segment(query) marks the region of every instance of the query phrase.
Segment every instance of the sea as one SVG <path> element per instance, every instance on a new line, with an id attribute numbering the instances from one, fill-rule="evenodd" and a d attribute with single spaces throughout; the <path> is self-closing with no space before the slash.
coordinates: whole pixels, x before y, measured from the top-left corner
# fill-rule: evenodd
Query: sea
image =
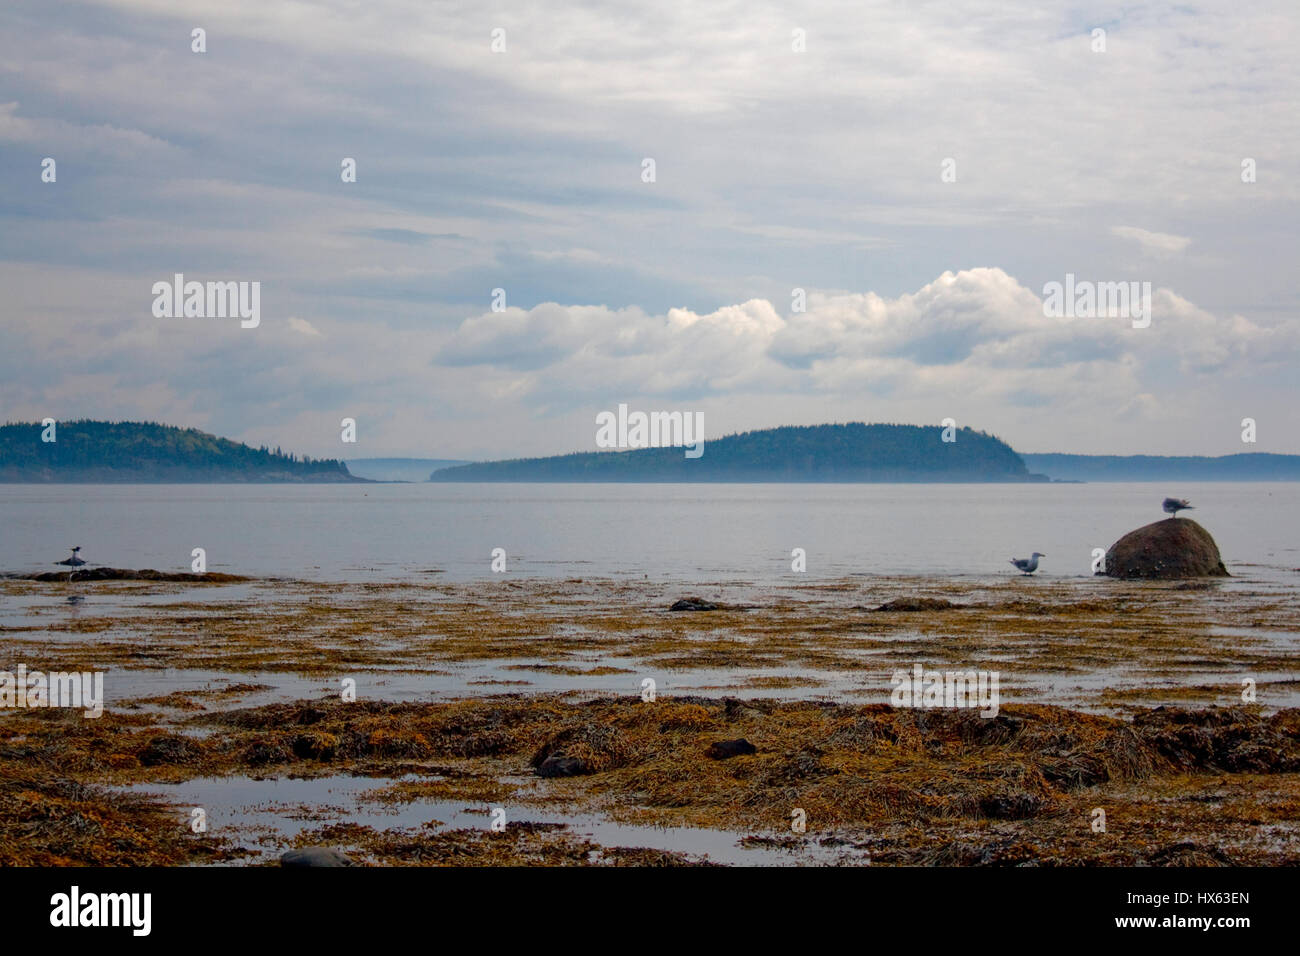
<path id="1" fill-rule="evenodd" d="M 55 570 L 74 545 L 91 565 L 189 572 L 201 547 L 208 571 L 326 581 L 470 581 L 508 576 L 632 578 L 679 582 L 784 583 L 801 562 L 809 579 L 869 575 L 995 578 L 1015 573 L 1008 560 L 1042 551 L 1041 576 L 1091 577 L 1098 554 L 1134 528 L 1162 518 L 1164 496 L 1188 497 L 1197 510 L 1182 513 L 1211 531 L 1233 576 L 1285 586 L 1300 583 L 1300 483 L 1159 483 L 951 484 L 224 484 L 0 485 L 0 573 Z"/>

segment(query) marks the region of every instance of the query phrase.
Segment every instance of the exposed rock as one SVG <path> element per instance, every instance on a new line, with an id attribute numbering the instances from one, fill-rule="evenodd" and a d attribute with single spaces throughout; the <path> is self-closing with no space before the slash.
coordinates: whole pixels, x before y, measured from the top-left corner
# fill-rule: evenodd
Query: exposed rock
<path id="1" fill-rule="evenodd" d="M 536 774 L 541 777 L 548 778 L 577 776 L 589 773 L 590 769 L 585 761 L 579 758 L 560 755 L 547 757 L 536 770 Z"/>
<path id="2" fill-rule="evenodd" d="M 1222 562 L 1218 547 L 1209 532 L 1196 522 L 1186 518 L 1171 518 L 1152 523 L 1128 533 L 1110 548 L 1105 557 L 1105 574 L 1110 577 L 1125 578 L 1169 579 L 1203 577 L 1223 577 L 1230 576 Z"/>
<path id="3" fill-rule="evenodd" d="M 719 605 L 697 597 L 686 597 L 675 602 L 669 609 L 671 611 L 710 611 L 719 609 Z"/>
<path id="4" fill-rule="evenodd" d="M 712 759 L 721 760 L 740 755 L 748 755 L 756 753 L 756 747 L 742 737 L 734 740 L 717 741 L 711 744 L 705 754 Z"/>
<path id="5" fill-rule="evenodd" d="M 899 597 L 878 606 L 874 611 L 885 612 L 909 612 L 943 610 L 961 607 L 944 599 L 917 597 Z"/>
<path id="6" fill-rule="evenodd" d="M 281 867 L 343 867 L 356 865 L 354 861 L 345 854 L 335 849 L 324 847 L 308 847 L 287 852 L 280 858 Z"/>
<path id="7" fill-rule="evenodd" d="M 189 572 L 165 572 L 152 569 L 125 569 L 106 567 L 93 567 L 67 571 L 48 571 L 21 576 L 25 579 L 39 582 L 98 581 L 121 580 L 140 580 L 170 582 L 217 583 L 243 582 L 251 579 L 244 576 L 220 572 L 193 573 Z"/>

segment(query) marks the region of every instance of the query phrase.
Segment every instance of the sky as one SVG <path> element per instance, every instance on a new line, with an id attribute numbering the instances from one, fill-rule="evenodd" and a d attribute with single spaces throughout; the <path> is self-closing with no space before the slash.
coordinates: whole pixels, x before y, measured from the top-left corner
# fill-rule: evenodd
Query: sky
<path id="1" fill-rule="evenodd" d="M 1300 8 L 1291 0 L 1242 3 L 870 2 L 453 2 L 226 0 L 7 1 L 0 10 L 0 420 L 149 419 L 321 457 L 503 458 L 595 449 L 595 415 L 618 407 L 703 413 L 708 438 L 759 427 L 851 421 L 939 424 L 944 418 L 997 435 L 1020 451 L 1131 454 L 1300 453 L 1299 160 Z M 260 324 L 244 329 L 237 318 L 155 316 L 153 285 L 178 273 L 193 281 L 260 282 Z M 1122 317 L 1046 315 L 1044 287 L 1072 275 L 1079 281 L 1151 283 L 1149 326 Z M 355 419 L 356 444 L 343 444 L 342 419 Z M 1244 418 L 1256 421 L 1256 443 L 1241 441 Z"/>

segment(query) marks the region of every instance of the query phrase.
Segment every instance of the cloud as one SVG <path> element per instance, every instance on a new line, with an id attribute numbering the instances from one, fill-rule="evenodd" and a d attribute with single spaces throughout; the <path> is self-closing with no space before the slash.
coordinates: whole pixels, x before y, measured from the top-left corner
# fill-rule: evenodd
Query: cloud
<path id="1" fill-rule="evenodd" d="M 1131 226 L 1114 226 L 1111 231 L 1118 236 L 1134 240 L 1139 243 L 1143 251 L 1149 255 L 1166 256 L 1182 252 L 1191 242 L 1191 238 L 1164 233 L 1154 232 Z"/>
<path id="2" fill-rule="evenodd" d="M 1217 414 L 1234 442 L 1243 414 L 1268 421 L 1271 436 L 1300 428 L 1291 395 L 1293 369 L 1300 356 L 1300 328 L 1295 320 L 1265 326 L 1239 315 L 1218 315 L 1165 288 L 1154 291 L 1151 327 L 1134 330 L 1126 319 L 1046 319 L 1039 296 L 1001 268 L 948 271 L 904 295 L 809 291 L 806 313 L 783 313 L 768 299 L 752 299 L 706 311 L 678 308 L 661 311 L 550 303 L 471 315 L 449 330 L 328 318 L 327 334 L 300 316 L 293 298 L 271 285 L 264 289 L 262 326 L 248 330 L 221 320 L 154 319 L 149 310 L 149 278 L 0 264 L 11 312 L 0 357 L 0 398 L 12 419 L 96 416 L 145 418 L 197 425 L 237 438 L 279 444 L 315 455 L 336 454 L 338 420 L 354 416 L 363 426 L 365 453 L 497 457 L 589 448 L 593 413 L 625 401 L 670 409 L 707 410 L 711 434 L 779 424 L 847 420 L 933 422 L 945 417 L 995 431 L 1025 450 L 1174 453 L 1205 449 Z"/>
<path id="3" fill-rule="evenodd" d="M 635 382 L 639 392 L 671 398 L 753 394 L 879 391 L 883 382 L 894 395 L 944 391 L 955 401 L 969 388 L 1023 405 L 1025 394 L 1061 397 L 1074 377 L 1124 377 L 1176 357 L 1181 373 L 1205 375 L 1285 364 L 1300 357 L 1300 321 L 1269 330 L 1238 316 L 1221 320 L 1164 288 L 1153 296 L 1151 328 L 1135 330 L 1128 319 L 1045 318 L 1040 297 L 999 268 L 947 272 L 915 292 L 891 298 L 874 294 L 811 294 L 806 312 L 783 316 L 766 300 L 752 300 L 701 314 L 683 308 L 656 315 L 637 310 L 546 303 L 535 308 L 487 312 L 465 321 L 435 354 L 435 365 L 478 367 L 489 380 L 498 372 L 510 378 L 513 389 L 555 404 L 607 397 Z"/>

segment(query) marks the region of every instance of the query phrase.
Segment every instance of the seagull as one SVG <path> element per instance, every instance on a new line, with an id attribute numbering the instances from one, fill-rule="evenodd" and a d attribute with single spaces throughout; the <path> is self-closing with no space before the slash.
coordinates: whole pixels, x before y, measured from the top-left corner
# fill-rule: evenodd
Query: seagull
<path id="1" fill-rule="evenodd" d="M 1034 551 L 1029 559 L 1011 559 L 1010 563 L 1012 564 L 1027 575 L 1035 572 L 1038 568 L 1038 559 L 1047 555 Z"/>
<path id="2" fill-rule="evenodd" d="M 75 568 L 86 564 L 87 562 L 79 557 L 80 546 L 70 548 L 72 553 L 70 557 L 62 561 L 56 563 L 62 565 L 69 566 Z"/>
<path id="3" fill-rule="evenodd" d="M 79 557 L 80 546 L 70 548 L 72 553 L 70 557 L 62 561 L 55 563 L 60 565 L 69 566 L 69 582 L 71 580 L 76 568 L 88 564 L 85 560 Z"/>
<path id="4" fill-rule="evenodd" d="M 1166 498 L 1162 504 L 1163 511 L 1171 515 L 1171 517 L 1176 517 L 1178 510 L 1195 510 L 1186 499 Z"/>

